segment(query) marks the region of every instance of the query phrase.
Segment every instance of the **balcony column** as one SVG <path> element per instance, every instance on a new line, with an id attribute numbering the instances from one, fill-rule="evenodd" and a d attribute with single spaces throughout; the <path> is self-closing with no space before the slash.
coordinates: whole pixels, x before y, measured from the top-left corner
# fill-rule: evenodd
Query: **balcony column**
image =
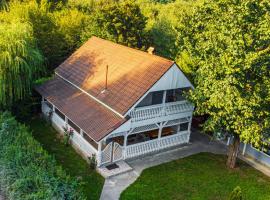
<path id="1" fill-rule="evenodd" d="M 166 98 L 167 90 L 164 90 L 163 93 L 163 99 L 162 102 L 164 106 L 166 102 Z"/>
<path id="2" fill-rule="evenodd" d="M 165 89 L 163 92 L 163 97 L 162 102 L 163 106 L 162 111 L 162 115 L 165 115 L 166 113 L 166 106 L 165 108 L 166 100 L 167 92 Z"/>

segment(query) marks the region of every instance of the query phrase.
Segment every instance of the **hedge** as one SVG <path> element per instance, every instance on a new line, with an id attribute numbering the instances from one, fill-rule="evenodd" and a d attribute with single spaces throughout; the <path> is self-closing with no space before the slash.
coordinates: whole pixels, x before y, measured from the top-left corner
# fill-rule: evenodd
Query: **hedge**
<path id="1" fill-rule="evenodd" d="M 58 166 L 54 158 L 48 154 L 32 136 L 29 130 L 25 125 L 18 123 L 10 113 L 5 112 L 5 113 L 0 114 L 0 185 L 8 199 L 13 200 L 42 200 L 40 199 L 57 200 L 78 200 L 85 199 L 80 189 L 81 183 L 67 175 L 62 168 Z"/>

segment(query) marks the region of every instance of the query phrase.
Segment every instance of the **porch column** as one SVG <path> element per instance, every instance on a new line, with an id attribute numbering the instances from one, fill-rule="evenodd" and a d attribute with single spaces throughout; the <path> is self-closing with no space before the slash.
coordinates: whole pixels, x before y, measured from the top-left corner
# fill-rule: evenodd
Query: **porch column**
<path id="1" fill-rule="evenodd" d="M 159 127 L 158 136 L 158 141 L 161 137 L 163 127 L 162 122 Z"/>
<path id="2" fill-rule="evenodd" d="M 188 131 L 190 134 L 191 130 L 192 120 L 192 116 L 191 116 L 189 122 L 188 127 Z"/>
<path id="3" fill-rule="evenodd" d="M 191 131 L 192 120 L 192 116 L 191 116 L 189 121 L 188 128 L 188 139 L 187 141 L 189 144 Z"/>
<path id="4" fill-rule="evenodd" d="M 123 154 L 124 160 L 126 157 L 126 148 L 127 144 L 128 132 L 126 132 L 124 136 L 124 143 Z"/>
<path id="5" fill-rule="evenodd" d="M 53 104 L 53 108 L 52 109 L 54 113 L 55 111 L 55 106 Z"/>
<path id="6" fill-rule="evenodd" d="M 97 163 L 98 168 L 101 164 L 101 158 L 102 154 L 101 156 L 102 146 L 102 141 L 99 141 L 98 144 L 98 150 L 96 158 L 97 162 Z"/>
<path id="7" fill-rule="evenodd" d="M 181 132 L 180 131 L 180 124 L 178 124 L 177 129 L 177 133 Z"/>

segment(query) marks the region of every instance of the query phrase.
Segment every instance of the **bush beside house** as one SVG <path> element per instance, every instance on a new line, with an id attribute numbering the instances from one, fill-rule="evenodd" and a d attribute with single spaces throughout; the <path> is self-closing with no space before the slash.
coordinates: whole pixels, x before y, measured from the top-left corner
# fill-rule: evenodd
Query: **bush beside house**
<path id="1" fill-rule="evenodd" d="M 27 128 L 23 125 L 19 123 L 8 113 L 0 114 L 0 184 L 8 199 L 51 199 L 63 199 L 68 200 L 77 199 L 75 200 L 85 199 L 80 190 L 80 183 L 67 175 L 62 168 L 56 165 L 56 161 L 50 156 L 32 136 Z"/>

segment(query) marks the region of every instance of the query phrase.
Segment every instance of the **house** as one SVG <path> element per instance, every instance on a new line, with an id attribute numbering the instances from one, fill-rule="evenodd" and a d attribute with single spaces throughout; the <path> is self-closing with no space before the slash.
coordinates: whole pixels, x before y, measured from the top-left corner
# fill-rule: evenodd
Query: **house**
<path id="1" fill-rule="evenodd" d="M 50 115 L 53 126 L 62 133 L 64 127 L 73 130 L 72 145 L 87 157 L 95 155 L 99 166 L 163 150 L 169 147 L 189 143 L 192 117 L 194 106 L 184 98 L 183 93 L 194 87 L 179 68 L 175 62 L 149 53 L 134 49 L 95 37 L 92 37 L 81 47 L 57 68 L 53 78 L 36 89 L 42 96 L 42 112 L 46 115 Z"/>

